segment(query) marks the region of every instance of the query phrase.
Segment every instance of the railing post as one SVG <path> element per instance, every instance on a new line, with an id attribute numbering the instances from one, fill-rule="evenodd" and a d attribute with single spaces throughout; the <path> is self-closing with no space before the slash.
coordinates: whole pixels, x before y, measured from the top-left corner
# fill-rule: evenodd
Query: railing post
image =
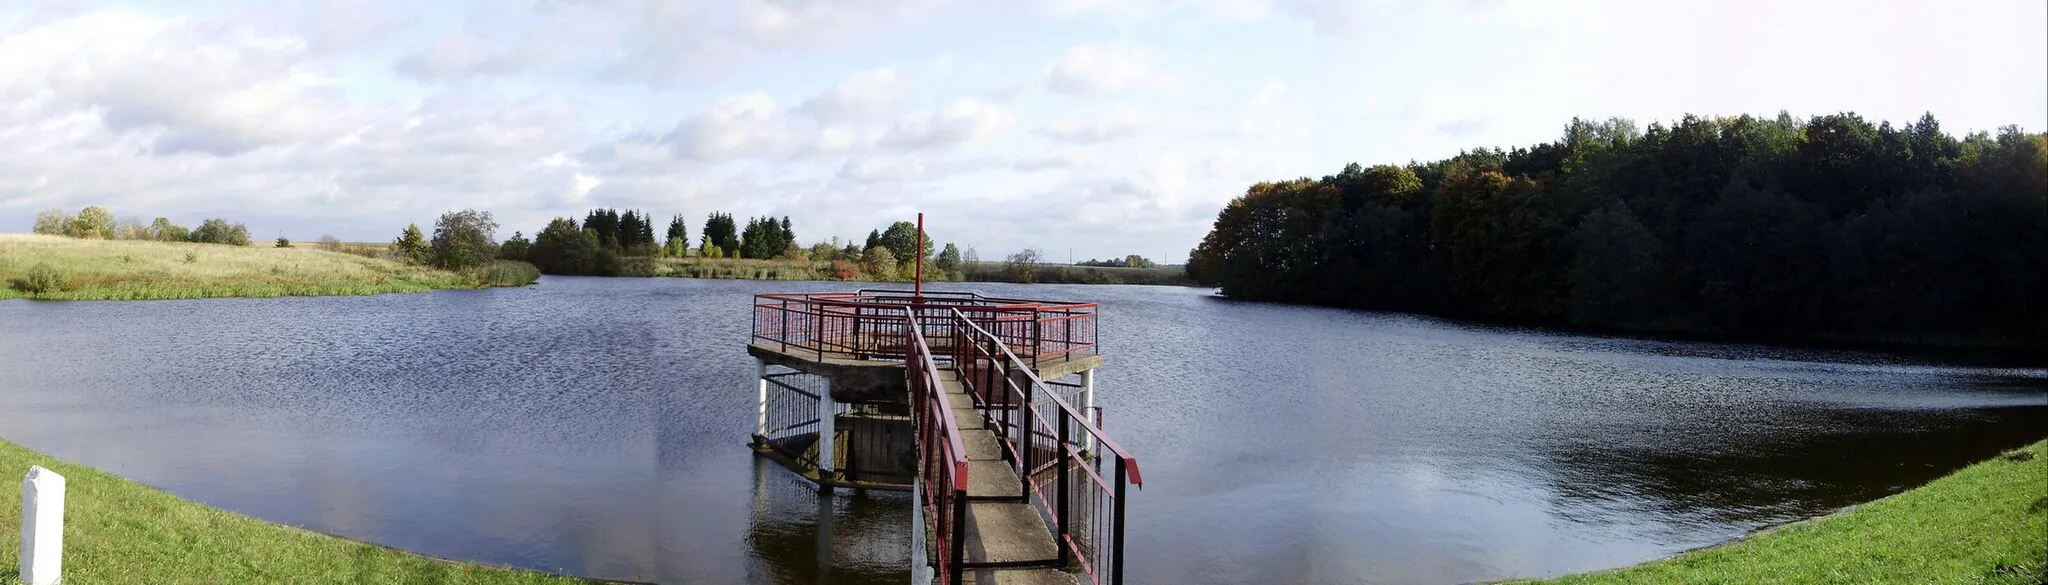
<path id="1" fill-rule="evenodd" d="M 1113 518 L 1112 551 L 1110 584 L 1119 585 L 1123 582 L 1124 556 L 1124 535 L 1125 503 L 1127 476 L 1125 458 L 1118 456 L 1115 467 Z"/>
<path id="2" fill-rule="evenodd" d="M 1062 354 L 1067 355 L 1072 354 L 1074 345 L 1073 328 L 1074 319 L 1072 314 L 1064 312 L 1062 314 L 1064 333 L 1062 339 Z"/>
<path id="3" fill-rule="evenodd" d="M 1031 492 L 1030 475 L 1034 467 L 1035 459 L 1034 454 L 1037 440 L 1035 425 L 1036 419 L 1034 390 L 1026 379 L 1023 384 L 1017 384 L 1020 373 L 1013 370 L 1008 373 L 1007 385 L 1018 387 L 1022 395 L 1022 402 L 1018 408 L 1022 415 L 1022 442 L 1024 446 L 1020 476 L 1020 493 L 1028 497 Z"/>
<path id="4" fill-rule="evenodd" d="M 1057 529 L 1055 537 L 1059 550 L 1060 566 L 1065 567 L 1070 565 L 1073 559 L 1073 552 L 1070 539 L 1064 537 L 1072 532 L 1071 519 L 1069 513 L 1069 469 L 1071 462 L 1071 452 L 1066 446 L 1069 440 L 1069 416 L 1060 416 L 1058 426 L 1058 441 L 1059 448 L 1056 499 L 1056 519 Z"/>
<path id="5" fill-rule="evenodd" d="M 1042 327 L 1041 314 L 1039 308 L 1035 306 L 1032 309 L 1032 332 L 1033 346 L 1031 366 L 1035 369 L 1039 362 L 1039 356 L 1044 352 L 1044 342 L 1042 334 Z"/>
<path id="6" fill-rule="evenodd" d="M 782 309 L 779 311 L 780 323 L 777 335 L 781 342 L 781 348 L 784 353 L 788 353 L 788 341 L 789 337 L 788 320 L 789 311 L 786 299 L 783 303 Z"/>
<path id="7" fill-rule="evenodd" d="M 958 585 L 964 581 L 965 537 L 965 519 L 968 501 L 965 490 L 955 489 L 952 497 L 953 505 L 951 540 L 950 578 L 946 583 Z"/>

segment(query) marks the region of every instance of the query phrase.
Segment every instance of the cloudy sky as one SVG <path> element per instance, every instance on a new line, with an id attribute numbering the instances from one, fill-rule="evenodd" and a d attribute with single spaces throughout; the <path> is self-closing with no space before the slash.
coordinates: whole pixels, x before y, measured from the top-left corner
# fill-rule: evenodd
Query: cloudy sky
<path id="1" fill-rule="evenodd" d="M 800 239 L 850 238 L 924 211 L 932 234 L 994 258 L 1030 246 L 1056 261 L 1137 254 L 1179 263 L 1225 202 L 1256 180 L 1330 174 L 1347 162 L 1392 163 L 1440 158 L 1469 147 L 1524 145 L 1555 138 L 1572 116 L 1668 121 L 1684 115 L 1861 113 L 1873 119 L 1907 121 L 1931 110 L 1953 133 L 2016 124 L 2035 131 L 2048 126 L 2048 7 L 2039 0 L 1948 2 L 1601 2 L 1298 0 L 743 0 L 738 2 L 614 0 L 403 1 L 321 0 L 305 2 L 10 2 L 0 7 L 0 231 L 27 231 L 36 209 L 105 205 L 121 217 L 167 216 L 187 225 L 218 215 L 246 222 L 259 238 L 390 240 L 407 221 L 428 224 L 442 211 L 471 207 L 495 212 L 506 235 L 597 206 L 686 215 L 694 232 L 708 211 L 792 217 Z"/>

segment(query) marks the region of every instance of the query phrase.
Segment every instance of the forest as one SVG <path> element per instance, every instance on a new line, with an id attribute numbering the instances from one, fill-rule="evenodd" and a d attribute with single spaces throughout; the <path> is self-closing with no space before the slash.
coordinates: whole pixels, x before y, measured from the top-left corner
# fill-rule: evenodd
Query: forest
<path id="1" fill-rule="evenodd" d="M 1516 324 L 1768 339 L 2048 348 L 2048 188 L 2048 135 L 2011 127 L 1954 137 L 1929 114 L 1906 126 L 1870 122 L 1852 112 L 1800 120 L 1782 112 L 1774 118 L 1688 116 L 1669 127 L 1656 122 L 1643 129 L 1628 120 L 1572 121 L 1557 141 L 1506 150 L 1485 147 L 1433 162 L 1365 167 L 1352 163 L 1333 176 L 1258 183 L 1226 205 L 1191 257 L 1188 274 L 1234 298 L 1401 311 Z"/>

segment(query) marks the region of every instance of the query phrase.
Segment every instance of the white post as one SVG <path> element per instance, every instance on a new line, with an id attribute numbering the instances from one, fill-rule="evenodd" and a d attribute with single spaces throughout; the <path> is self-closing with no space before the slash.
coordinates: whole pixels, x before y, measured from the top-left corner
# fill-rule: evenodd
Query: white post
<path id="1" fill-rule="evenodd" d="M 1095 389 L 1093 369 L 1081 371 L 1082 384 L 1081 395 L 1081 415 L 1091 418 L 1095 416 L 1094 407 L 1094 401 Z M 1095 439 L 1092 434 L 1083 438 L 1085 444 L 1081 447 L 1087 451 L 1093 452 L 1096 448 Z"/>
<path id="2" fill-rule="evenodd" d="M 24 481 L 22 505 L 23 526 L 21 535 L 20 566 L 19 579 L 26 585 L 55 585 L 60 578 L 65 487 L 65 478 L 40 466 L 32 466 Z"/>
<path id="3" fill-rule="evenodd" d="M 818 440 L 819 452 L 818 466 L 820 471 L 820 480 L 831 477 L 836 462 L 835 451 L 837 402 L 833 400 L 829 386 L 820 393 L 819 402 L 819 436 Z"/>
<path id="4" fill-rule="evenodd" d="M 765 361 L 757 359 L 757 384 L 758 388 L 757 409 L 757 428 L 756 435 L 765 438 L 768 431 L 768 388 L 769 380 L 766 376 L 768 367 Z"/>

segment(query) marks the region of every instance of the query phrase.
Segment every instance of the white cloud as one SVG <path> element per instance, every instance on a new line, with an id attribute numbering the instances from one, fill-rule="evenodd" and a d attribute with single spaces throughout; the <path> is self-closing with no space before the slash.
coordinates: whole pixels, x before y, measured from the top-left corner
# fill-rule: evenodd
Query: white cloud
<path id="1" fill-rule="evenodd" d="M 772 0 L 742 0 L 735 2 L 652 0 L 618 0 L 602 2 L 537 2 L 498 7 L 486 17 L 445 36 L 399 61 L 401 72 L 431 80 L 535 74 L 566 70 L 594 71 L 600 78 L 658 86 L 719 79 L 744 67 L 795 50 L 838 47 L 924 19 L 951 4 L 950 0 L 864 0 L 856 2 L 784 2 Z"/>
<path id="2" fill-rule="evenodd" d="M 1098 143 L 1134 137 L 1144 133 L 1153 123 L 1149 115 L 1130 107 L 1116 107 L 1094 118 L 1077 120 L 1073 119 L 1055 120 L 1040 129 L 1039 134 L 1056 140 L 1078 143 Z"/>
<path id="3" fill-rule="evenodd" d="M 1019 157 L 1012 161 L 1011 169 L 1022 172 L 1032 172 L 1050 170 L 1083 170 L 1099 168 L 1102 164 L 1097 160 L 1072 151 L 1062 151 L 1050 154 Z"/>
<path id="4" fill-rule="evenodd" d="M 1118 93 L 1134 91 L 1171 91 L 1181 86 L 1177 77 L 1157 68 L 1149 51 L 1138 47 L 1115 44 L 1085 44 L 1071 47 L 1049 65 L 1044 76 L 1046 87 L 1055 92 L 1084 95 Z"/>
<path id="5" fill-rule="evenodd" d="M 826 123 L 872 120 L 897 113 L 907 98 L 911 87 L 909 82 L 892 68 L 881 68 L 856 75 L 806 101 L 796 110 Z"/>
<path id="6" fill-rule="evenodd" d="M 756 92 L 724 98 L 713 107 L 679 122 L 666 138 L 680 157 L 711 161 L 780 155 L 787 152 L 796 145 L 798 125 L 778 109 L 773 98 L 765 93 Z"/>
<path id="7" fill-rule="evenodd" d="M 924 178 L 928 170 L 928 164 L 922 157 L 911 155 L 899 155 L 882 154 L 851 157 L 840 170 L 839 177 L 860 182 L 900 182 Z"/>
<path id="8" fill-rule="evenodd" d="M 914 112 L 897 121 L 881 140 L 883 146 L 908 149 L 940 149 L 971 145 L 980 142 L 1001 131 L 1015 120 L 1014 114 L 1000 107 L 974 99 L 962 98 L 940 109 Z"/>
<path id="9" fill-rule="evenodd" d="M 36 208 L 108 204 L 119 216 L 232 217 L 259 231 L 373 240 L 454 207 L 490 208 L 511 231 L 601 206 L 675 212 L 791 215 L 805 237 L 852 236 L 923 209 L 991 256 L 1025 246 L 1076 247 L 1078 256 L 1183 251 L 1202 235 L 1218 206 L 1252 181 L 1329 173 L 1344 164 L 1428 160 L 1476 145 L 1518 146 L 1551 139 L 1571 116 L 1670 120 L 1679 115 L 1857 112 L 1898 123 L 1932 110 L 1953 133 L 2017 123 L 2033 131 L 2048 125 L 2048 80 L 2010 72 L 2047 70 L 2048 5 L 2020 0 L 1859 10 L 1845 1 L 1644 6 L 1600 0 L 1568 6 L 1479 0 L 1427 4 L 1413 0 L 1059 0 L 990 4 L 935 0 L 459 0 L 452 4 L 362 0 L 293 0 L 257 6 L 165 5 L 134 9 L 0 7 L 0 222 L 23 230 Z M 1065 204 L 1131 229 L 1068 228 Z M 1559 66 L 1537 70 L 1490 67 L 1492 56 L 1509 53 Z M 1387 55 L 1430 54 L 1426 67 Z M 1822 17 L 1842 26 L 1794 31 Z M 1032 198 L 1058 205 L 1000 206 Z"/>
<path id="10" fill-rule="evenodd" d="M 339 92 L 306 61 L 302 43 L 291 37 L 267 37 L 219 22 L 160 20 L 113 12 L 88 13 L 0 39 L 0 99 L 38 99 L 51 108 L 89 111 L 115 133 L 137 132 L 151 136 L 151 148 L 168 153 L 189 151 L 227 156 L 261 147 L 293 143 L 336 132 L 357 122 L 337 97 Z"/>

